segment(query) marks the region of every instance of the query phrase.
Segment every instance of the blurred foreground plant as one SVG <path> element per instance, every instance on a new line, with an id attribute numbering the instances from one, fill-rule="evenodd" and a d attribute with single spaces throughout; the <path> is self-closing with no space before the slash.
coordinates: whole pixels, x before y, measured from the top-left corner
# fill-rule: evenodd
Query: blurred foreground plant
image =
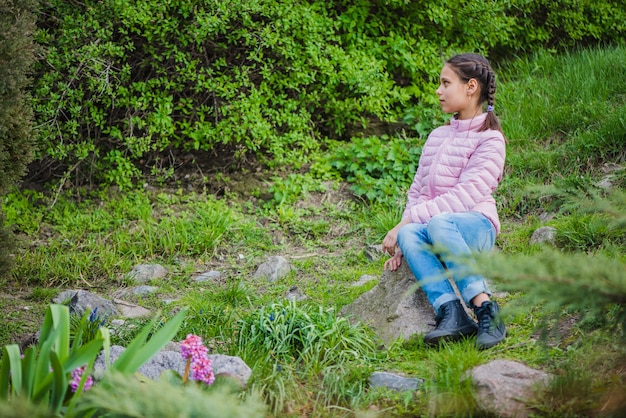
<path id="1" fill-rule="evenodd" d="M 73 339 L 70 338 L 70 315 L 68 306 L 52 304 L 47 311 L 40 332 L 39 344 L 29 347 L 22 354 L 18 345 L 12 344 L 5 346 L 0 367 L 0 403 L 8 403 L 29 401 L 41 408 L 48 410 L 50 414 L 57 415 L 62 412 L 71 417 L 73 407 L 90 384 L 91 372 L 95 361 L 100 352 L 104 350 L 106 364 L 109 365 L 110 341 L 109 329 L 100 326 L 93 338 L 83 344 L 82 333 L 87 329 L 89 312 L 85 313 Z M 175 336 L 186 313 L 184 308 L 148 339 L 148 335 L 152 332 L 156 323 L 156 317 L 133 339 L 124 352 L 112 365 L 108 366 L 109 371 L 130 375 L 159 351 Z"/>

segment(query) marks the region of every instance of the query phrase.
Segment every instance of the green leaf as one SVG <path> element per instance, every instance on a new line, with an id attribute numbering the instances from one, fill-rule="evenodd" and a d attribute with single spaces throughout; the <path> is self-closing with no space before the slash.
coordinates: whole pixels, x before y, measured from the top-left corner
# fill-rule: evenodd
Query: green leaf
<path id="1" fill-rule="evenodd" d="M 23 396 L 29 399 L 32 395 L 34 378 L 35 378 L 35 364 L 37 355 L 37 351 L 36 347 L 32 346 L 25 351 L 24 356 L 22 360 L 22 371 L 23 381 L 22 385 L 23 389 Z"/>
<path id="2" fill-rule="evenodd" d="M 82 366 L 90 363 L 94 361 L 98 354 L 102 350 L 103 342 L 100 338 L 96 338 L 87 343 L 82 346 L 66 360 L 63 364 L 63 368 L 66 373 L 70 372 L 75 369 Z"/>
<path id="3" fill-rule="evenodd" d="M 8 399 L 9 387 L 12 387 L 14 394 L 20 395 L 23 387 L 22 380 L 22 372 L 20 351 L 19 346 L 15 344 L 5 346 L 4 351 L 2 369 L 2 382 L 0 382 L 1 395 Z"/>
<path id="4" fill-rule="evenodd" d="M 155 326 L 158 315 L 146 326 L 142 330 L 131 342 L 111 367 L 114 371 L 131 374 L 135 372 L 146 362 L 165 346 L 176 334 L 187 312 L 187 308 L 186 307 L 165 323 L 165 325 L 144 344 L 149 333 Z"/>
<path id="5" fill-rule="evenodd" d="M 63 403 L 68 387 L 68 382 L 66 374 L 60 361 L 59 357 L 55 351 L 50 351 L 50 360 L 52 367 L 52 373 L 53 379 L 52 390 L 50 397 L 49 410 L 55 414 L 59 412 Z"/>

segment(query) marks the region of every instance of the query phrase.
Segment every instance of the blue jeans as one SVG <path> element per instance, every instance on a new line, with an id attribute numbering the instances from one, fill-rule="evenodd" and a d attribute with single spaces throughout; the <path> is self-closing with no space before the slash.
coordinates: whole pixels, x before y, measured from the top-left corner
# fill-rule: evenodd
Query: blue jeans
<path id="1" fill-rule="evenodd" d="M 483 292 L 491 296 L 485 278 L 472 272 L 472 253 L 492 250 L 495 242 L 496 233 L 492 224 L 485 216 L 477 212 L 465 212 L 463 213 L 443 213 L 434 217 L 426 224 L 411 223 L 402 227 L 397 236 L 398 245 L 411 270 L 420 284 L 437 314 L 440 306 L 458 298 L 448 278 L 448 274 L 452 278 L 465 302 L 469 307 L 471 299 Z"/>

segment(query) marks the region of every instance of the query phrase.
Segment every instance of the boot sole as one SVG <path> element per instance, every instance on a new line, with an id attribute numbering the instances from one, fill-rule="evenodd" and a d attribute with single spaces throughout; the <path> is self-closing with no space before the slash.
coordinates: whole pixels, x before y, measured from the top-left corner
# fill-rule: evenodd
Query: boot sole
<path id="1" fill-rule="evenodd" d="M 448 334 L 444 334 L 437 336 L 432 337 L 427 339 L 428 333 L 424 338 L 425 344 L 432 346 L 437 346 L 441 341 L 450 342 L 458 341 L 462 339 L 471 337 L 476 335 L 477 331 L 474 327 L 470 329 L 462 329 L 456 332 Z"/>

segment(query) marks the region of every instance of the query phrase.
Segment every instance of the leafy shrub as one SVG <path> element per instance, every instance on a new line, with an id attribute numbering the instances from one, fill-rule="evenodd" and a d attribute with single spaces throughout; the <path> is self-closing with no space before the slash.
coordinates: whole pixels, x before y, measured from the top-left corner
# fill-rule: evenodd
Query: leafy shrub
<path id="1" fill-rule="evenodd" d="M 27 76 L 35 59 L 34 54 L 33 32 L 35 28 L 35 19 L 36 1 L 30 0 L 0 0 L 0 156 L 0 193 L 4 194 L 13 185 L 20 179 L 27 165 L 30 161 L 32 148 L 34 144 L 33 139 L 32 112 L 30 98 L 26 92 L 29 82 Z"/>
<path id="2" fill-rule="evenodd" d="M 363 385 L 362 381 L 354 381 L 356 375 L 350 372 L 350 366 L 358 365 L 361 369 L 368 368 L 377 358 L 374 335 L 361 325 L 351 325 L 347 318 L 338 317 L 333 309 L 325 309 L 321 306 L 298 305 L 294 302 L 283 302 L 261 308 L 243 317 L 238 326 L 238 354 L 253 368 L 252 385 L 263 393 L 267 402 L 272 406 L 275 412 L 280 410 L 287 399 L 286 393 L 291 388 L 290 395 L 297 396 L 307 395 L 299 393 L 297 383 L 322 374 L 325 382 L 339 391 L 325 394 L 331 398 L 342 394 L 343 388 L 350 387 L 352 391 L 358 392 Z M 334 379 L 339 376 L 351 379 L 338 386 Z"/>
<path id="3" fill-rule="evenodd" d="M 482 2 L 439 0 L 434 2 L 380 1 L 369 2 L 338 0 L 329 2 L 242 1 L 234 0 L 219 2 L 132 0 L 87 1 L 76 3 L 53 0 L 44 4 L 37 39 L 46 52 L 37 68 L 34 103 L 40 132 L 39 167 L 64 173 L 60 180 L 82 183 L 87 180 L 131 187 L 136 179 L 165 165 L 164 152 L 206 150 L 238 165 L 255 158 L 272 167 L 300 167 L 307 163 L 324 137 L 346 140 L 364 130 L 370 121 L 399 122 L 405 114 L 417 120 L 427 119 L 433 99 L 431 83 L 437 79 L 443 58 L 457 51 L 477 51 L 500 58 L 547 45 L 562 48 L 602 41 L 618 41 L 624 39 L 624 10 L 607 1 Z M 412 125 L 422 134 L 428 129 L 427 125 Z"/>
<path id="4" fill-rule="evenodd" d="M 0 0 L 0 196 L 4 194 L 19 181 L 32 157 L 32 149 L 34 145 L 33 118 L 30 98 L 26 92 L 29 82 L 27 76 L 34 59 L 33 32 L 35 28 L 35 13 L 37 1 L 31 0 Z M 10 254 L 15 244 L 9 230 L 5 229 L 5 215 L 0 211 L 0 275 L 5 275 L 12 265 Z"/>
<path id="5" fill-rule="evenodd" d="M 62 305 L 50 305 L 47 311 L 42 325 L 38 344 L 27 348 L 23 354 L 15 343 L 4 347 L 0 368 L 0 402 L 10 403 L 14 400 L 28 400 L 37 405 L 47 408 L 51 414 L 59 414 L 62 408 L 68 407 L 70 411 L 82 394 L 97 356 L 104 349 L 108 363 L 110 343 L 108 328 L 99 328 L 96 334 L 83 343 L 83 332 L 89 330 L 88 311 L 83 317 L 74 337 L 70 338 L 70 320 L 69 307 Z M 147 339 L 155 324 L 154 320 L 140 331 L 122 354 L 107 370 L 129 376 L 161 349 L 174 337 L 186 313 L 185 308 L 173 317 L 157 332 Z M 77 387 L 70 387 L 70 377 L 76 369 L 85 367 L 79 382 L 73 382 Z"/>
<path id="6" fill-rule="evenodd" d="M 370 200 L 385 200 L 403 195 L 407 192 L 416 170 L 424 139 L 408 138 L 404 136 L 391 136 L 384 135 L 380 137 L 373 136 L 364 138 L 355 138 L 349 143 L 338 143 L 332 150 L 328 157 L 329 164 L 340 173 L 348 182 L 352 184 L 351 188 L 357 195 L 365 197 Z"/>

